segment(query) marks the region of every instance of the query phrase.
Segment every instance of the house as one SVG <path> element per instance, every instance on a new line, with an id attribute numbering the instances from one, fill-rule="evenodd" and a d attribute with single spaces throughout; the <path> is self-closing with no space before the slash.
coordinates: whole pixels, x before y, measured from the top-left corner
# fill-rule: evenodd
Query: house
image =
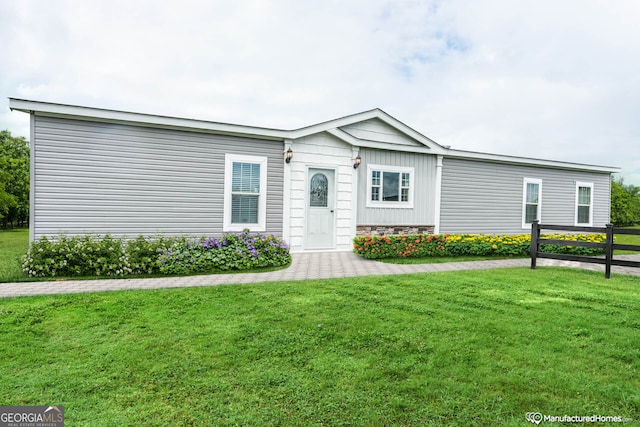
<path id="1" fill-rule="evenodd" d="M 351 250 L 354 235 L 413 233 L 527 233 L 534 218 L 543 222 L 567 225 L 604 226 L 610 219 L 610 175 L 619 168 L 462 151 L 442 146 L 381 110 L 375 109 L 294 130 L 282 130 L 9 98 L 11 109 L 31 114 L 31 239 L 58 234 L 107 233 L 118 236 L 169 234 L 213 235 L 246 229 L 280 235 L 290 244 L 292 251 L 329 250 Z"/>

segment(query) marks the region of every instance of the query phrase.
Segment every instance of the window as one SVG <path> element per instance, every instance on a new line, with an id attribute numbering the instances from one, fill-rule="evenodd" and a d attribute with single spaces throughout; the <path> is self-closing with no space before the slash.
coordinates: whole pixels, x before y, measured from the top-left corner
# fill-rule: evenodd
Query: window
<path id="1" fill-rule="evenodd" d="M 523 189 L 523 204 L 522 227 L 525 228 L 529 228 L 534 220 L 541 221 L 542 189 L 542 180 L 538 179 L 524 178 Z"/>
<path id="2" fill-rule="evenodd" d="M 593 183 L 576 182 L 576 198 L 575 221 L 575 225 L 582 225 L 591 226 L 593 221 L 593 211 L 592 207 L 593 193 Z"/>
<path id="3" fill-rule="evenodd" d="M 263 157 L 228 154 L 225 157 L 224 231 L 241 231 L 247 228 L 253 231 L 265 231 L 266 221 L 266 192 L 267 158 Z"/>
<path id="4" fill-rule="evenodd" d="M 368 165 L 368 180 L 367 207 L 382 207 L 413 208 L 413 182 L 414 168 L 373 165 Z"/>
<path id="5" fill-rule="evenodd" d="M 313 175 L 310 182 L 309 196 L 310 198 L 310 207 L 328 207 L 328 180 L 325 174 L 318 172 Z"/>

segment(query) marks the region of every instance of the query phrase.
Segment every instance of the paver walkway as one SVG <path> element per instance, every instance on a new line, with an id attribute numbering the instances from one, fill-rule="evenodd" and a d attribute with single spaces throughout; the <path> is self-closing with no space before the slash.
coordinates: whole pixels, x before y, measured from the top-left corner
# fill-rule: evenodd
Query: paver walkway
<path id="1" fill-rule="evenodd" d="M 70 280 L 38 282 L 0 283 L 0 298 L 22 296 L 124 290 L 211 286 L 226 284 L 260 283 L 264 282 L 340 278 L 374 275 L 386 275 L 500 268 L 530 266 L 530 258 L 516 259 L 445 263 L 439 264 L 391 264 L 364 259 L 350 252 L 319 252 L 292 254 L 292 263 L 289 268 L 272 272 L 223 274 L 176 277 L 129 279 Z M 590 264 L 544 259 L 538 259 L 537 263 L 538 267 L 551 266 L 564 266 L 590 269 L 604 272 L 604 265 Z M 612 266 L 612 273 L 640 275 L 640 269 Z M 626 258 L 640 261 L 640 255 L 617 256 L 621 259 Z"/>

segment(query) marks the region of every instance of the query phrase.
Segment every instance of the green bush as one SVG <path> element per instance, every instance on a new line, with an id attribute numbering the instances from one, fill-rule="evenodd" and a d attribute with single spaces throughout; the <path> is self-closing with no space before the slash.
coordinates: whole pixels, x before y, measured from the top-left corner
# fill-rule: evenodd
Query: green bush
<path id="1" fill-rule="evenodd" d="M 139 236 L 135 239 L 127 242 L 126 248 L 131 270 L 131 274 L 156 274 L 160 273 L 160 265 L 158 261 L 160 254 L 168 248 L 178 238 L 167 238 L 162 236 L 158 236 L 153 238 L 146 238 L 143 236 Z"/>
<path id="2" fill-rule="evenodd" d="M 242 233 L 225 235 L 221 240 L 203 237 L 196 239 L 187 236 L 146 238 L 141 235 L 132 240 L 96 235 L 72 236 L 60 235 L 53 238 L 44 237 L 32 242 L 27 253 L 23 258 L 23 270 L 31 277 L 112 276 L 118 277 L 143 274 L 187 274 L 225 270 L 238 270 L 255 268 L 284 266 L 291 262 L 288 246 L 280 239 L 274 236 L 252 234 L 247 231 Z"/>
<path id="3" fill-rule="evenodd" d="M 416 257 L 447 256 L 445 247 L 447 236 L 443 235 L 395 235 L 393 236 L 356 236 L 354 239 L 354 251 L 358 254 L 366 258 L 373 259 L 379 259 L 399 257 Z"/>
<path id="4" fill-rule="evenodd" d="M 447 235 L 362 236 L 357 236 L 354 240 L 354 250 L 357 254 L 370 259 L 378 259 L 404 257 L 422 257 L 445 256 L 449 257 L 466 256 L 491 256 L 524 257 L 530 254 L 530 234 L 503 235 L 445 234 Z M 592 256 L 604 253 L 603 249 L 544 244 L 540 248 L 542 252 L 562 253 Z M 549 238 L 561 240 L 584 241 L 603 243 L 606 238 L 604 234 L 556 234 L 550 235 L 542 235 L 541 238 Z"/>
<path id="5" fill-rule="evenodd" d="M 256 268 L 275 267 L 286 265 L 291 261 L 288 246 L 280 239 L 272 235 L 252 234 L 246 229 L 243 233 L 227 234 L 221 239 L 213 238 L 202 238 L 177 242 L 166 249 L 159 257 L 160 271 L 169 274 L 184 274 L 201 273 L 219 270 L 240 270 Z"/>
<path id="6" fill-rule="evenodd" d="M 45 237 L 31 243 L 29 250 L 23 259 L 23 269 L 30 277 L 83 276 L 123 276 L 132 272 L 122 239 L 117 239 L 107 235 L 101 238 L 95 235 L 73 236 L 61 235 L 54 239 L 49 239 Z"/>

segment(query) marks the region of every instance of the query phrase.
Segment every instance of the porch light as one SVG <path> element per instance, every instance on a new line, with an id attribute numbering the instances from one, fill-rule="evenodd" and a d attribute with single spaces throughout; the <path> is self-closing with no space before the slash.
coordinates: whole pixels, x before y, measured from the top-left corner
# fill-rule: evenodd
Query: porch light
<path id="1" fill-rule="evenodd" d="M 293 152 L 291 148 L 289 148 L 285 153 L 285 161 L 287 164 L 290 163 L 291 160 L 293 156 Z"/>
<path id="2" fill-rule="evenodd" d="M 359 154 L 355 157 L 353 167 L 355 169 L 357 169 L 361 163 L 361 158 Z"/>

